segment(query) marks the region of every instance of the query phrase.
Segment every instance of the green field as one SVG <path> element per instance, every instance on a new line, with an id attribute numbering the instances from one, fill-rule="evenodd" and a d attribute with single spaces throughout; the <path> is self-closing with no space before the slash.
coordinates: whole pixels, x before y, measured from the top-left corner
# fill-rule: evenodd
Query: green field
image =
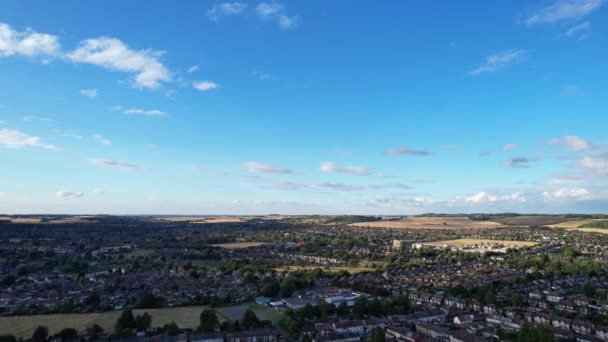
<path id="1" fill-rule="evenodd" d="M 27 339 L 31 337 L 34 330 L 38 325 L 47 326 L 51 334 L 57 333 L 62 329 L 67 327 L 76 329 L 80 332 L 84 332 L 89 325 L 98 324 L 107 332 L 113 332 L 114 325 L 121 312 L 120 310 L 100 313 L 66 314 L 36 315 L 28 316 L 16 316 L 0 317 L 0 334 L 12 334 L 19 338 Z M 191 306 L 187 307 L 152 309 L 134 309 L 134 315 L 141 314 L 146 311 L 152 316 L 152 327 L 161 326 L 172 321 L 176 322 L 180 328 L 196 328 L 199 323 L 199 317 L 201 312 L 208 307 L 204 306 Z"/>

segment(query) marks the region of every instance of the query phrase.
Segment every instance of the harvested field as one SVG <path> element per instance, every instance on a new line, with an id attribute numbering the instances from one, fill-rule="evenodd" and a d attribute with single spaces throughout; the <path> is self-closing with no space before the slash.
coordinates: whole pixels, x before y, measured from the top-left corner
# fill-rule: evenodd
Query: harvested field
<path id="1" fill-rule="evenodd" d="M 6 221 L 5 220 L 12 222 L 10 223 L 39 223 L 41 222 L 41 218 L 28 218 L 30 217 L 24 218 L 14 217 L 4 216 L 0 216 L 0 220 Z"/>
<path id="2" fill-rule="evenodd" d="M 491 221 L 476 221 L 466 217 L 407 217 L 398 220 L 365 222 L 362 222 L 351 224 L 352 226 L 386 228 L 418 228 L 441 229 L 470 228 L 488 228 L 500 226 L 502 224 Z"/>
<path id="3" fill-rule="evenodd" d="M 505 225 L 516 226 L 524 226 L 547 225 L 551 225 L 563 223 L 572 220 L 567 218 L 556 216 L 530 215 L 532 216 L 520 216 L 508 217 L 494 218 L 495 221 Z"/>
<path id="4" fill-rule="evenodd" d="M 252 219 L 252 217 L 225 216 L 214 217 L 208 216 L 178 216 L 174 217 L 166 217 L 158 218 L 158 220 L 174 222 L 182 222 L 205 223 L 222 223 L 243 222 Z"/>
<path id="5" fill-rule="evenodd" d="M 57 333 L 64 328 L 68 327 L 77 329 L 80 332 L 84 332 L 89 325 L 98 324 L 107 332 L 112 332 L 117 319 L 122 311 L 111 311 L 100 313 L 64 314 L 38 315 L 28 316 L 14 316 L 0 317 L 0 332 L 14 334 L 18 339 L 21 338 L 27 339 L 31 337 L 34 330 L 38 325 L 48 326 L 50 334 Z M 141 314 L 148 312 L 152 317 L 152 327 L 161 326 L 172 321 L 176 322 L 180 328 L 196 328 L 199 323 L 199 317 L 201 312 L 208 307 L 204 306 L 191 306 L 184 307 L 153 309 L 139 309 L 133 310 L 134 315 Z"/>
<path id="6" fill-rule="evenodd" d="M 212 244 L 209 246 L 219 247 L 227 249 L 238 249 L 261 246 L 267 244 L 266 242 L 233 242 L 231 243 Z"/>
<path id="7" fill-rule="evenodd" d="M 555 228 L 567 228 L 565 229 L 578 228 L 583 226 L 583 225 L 592 223 L 597 222 L 604 221 L 604 219 L 585 219 L 583 220 L 573 220 L 556 224 L 550 225 L 550 227 Z"/>

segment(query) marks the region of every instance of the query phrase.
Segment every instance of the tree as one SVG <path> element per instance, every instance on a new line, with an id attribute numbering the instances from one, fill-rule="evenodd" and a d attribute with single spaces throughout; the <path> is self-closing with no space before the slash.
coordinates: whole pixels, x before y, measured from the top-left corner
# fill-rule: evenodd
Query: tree
<path id="1" fill-rule="evenodd" d="M 518 307 L 522 307 L 526 304 L 522 295 L 518 293 L 513 293 L 511 296 L 511 301 L 513 306 Z"/>
<path id="2" fill-rule="evenodd" d="M 147 313 L 149 312 L 144 312 L 143 315 L 137 315 L 135 318 L 136 327 L 137 331 L 144 331 L 148 330 L 151 326 L 152 318 L 150 314 Z"/>
<path id="3" fill-rule="evenodd" d="M 48 333 L 49 333 L 48 327 L 44 326 L 38 326 L 34 331 L 33 335 L 32 336 L 32 342 L 46 342 L 48 337 Z"/>
<path id="4" fill-rule="evenodd" d="M 78 336 L 78 333 L 76 329 L 72 328 L 63 328 L 59 333 L 59 335 L 63 341 L 75 340 Z"/>
<path id="5" fill-rule="evenodd" d="M 17 340 L 15 336 L 13 335 L 0 335 L 0 342 L 16 342 Z"/>
<path id="6" fill-rule="evenodd" d="M 280 293 L 283 298 L 292 296 L 296 289 L 296 284 L 294 279 L 290 277 L 287 277 L 281 281 L 280 288 Z"/>
<path id="7" fill-rule="evenodd" d="M 164 328 L 164 329 L 168 335 L 173 336 L 175 336 L 179 334 L 179 328 L 177 324 L 173 321 L 170 323 L 165 325 Z"/>
<path id="8" fill-rule="evenodd" d="M 164 302 L 163 298 L 159 296 L 155 296 L 151 293 L 149 292 L 143 295 L 141 299 L 138 306 L 140 308 L 157 308 L 162 306 Z"/>
<path id="9" fill-rule="evenodd" d="M 345 300 L 338 305 L 338 306 L 336 310 L 337 315 L 340 317 L 344 317 L 348 315 L 350 310 L 349 309 L 348 305 Z"/>
<path id="10" fill-rule="evenodd" d="M 518 342 L 550 342 L 555 341 L 555 337 L 553 333 L 549 327 L 545 326 L 533 326 L 525 325 L 519 333 L 516 340 Z"/>
<path id="11" fill-rule="evenodd" d="M 361 296 L 355 300 L 353 307 L 353 312 L 359 316 L 363 316 L 368 313 L 367 308 L 368 304 L 367 299 L 366 297 L 362 296 Z"/>
<path id="12" fill-rule="evenodd" d="M 87 328 L 86 332 L 91 338 L 91 340 L 97 340 L 98 337 L 102 334 L 103 334 L 104 330 L 99 324 L 94 324 L 88 327 Z"/>
<path id="13" fill-rule="evenodd" d="M 214 310 L 210 309 L 206 309 L 201 312 L 200 317 L 200 321 L 199 330 L 203 332 L 210 332 L 214 331 L 215 327 L 219 325 L 219 320 Z"/>
<path id="14" fill-rule="evenodd" d="M 123 310 L 123 311 L 117 320 L 115 327 L 115 334 L 124 337 L 130 336 L 132 334 L 132 330 L 136 328 L 137 326 L 136 322 L 131 309 L 127 308 Z"/>
<path id="15" fill-rule="evenodd" d="M 374 328 L 371 333 L 370 340 L 370 342 L 385 342 L 386 338 L 385 339 L 385 334 L 383 329 L 378 327 L 379 328 Z"/>
<path id="16" fill-rule="evenodd" d="M 278 282 L 276 281 L 271 281 L 263 284 L 260 290 L 261 295 L 267 297 L 276 297 L 280 290 L 280 286 Z"/>
<path id="17" fill-rule="evenodd" d="M 588 282 L 586 282 L 583 287 L 582 289 L 583 293 L 586 296 L 591 298 L 595 297 L 596 293 L 596 291 L 594 287 Z"/>
<path id="18" fill-rule="evenodd" d="M 249 329 L 255 327 L 259 324 L 259 319 L 255 313 L 250 309 L 247 309 L 244 313 L 242 318 L 241 319 L 241 324 L 244 328 Z"/>

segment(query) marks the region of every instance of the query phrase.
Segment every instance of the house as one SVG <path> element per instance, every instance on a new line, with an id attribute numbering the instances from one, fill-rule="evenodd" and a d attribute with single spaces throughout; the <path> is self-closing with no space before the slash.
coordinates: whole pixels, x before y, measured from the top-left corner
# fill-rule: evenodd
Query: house
<path id="1" fill-rule="evenodd" d="M 591 335 L 595 331 L 595 327 L 592 323 L 578 320 L 573 320 L 571 326 L 572 330 L 577 334 L 582 335 Z"/>
<path id="2" fill-rule="evenodd" d="M 334 333 L 334 328 L 332 323 L 316 323 L 314 326 L 318 337 L 319 336 L 324 336 L 329 335 Z"/>
<path id="3" fill-rule="evenodd" d="M 414 342 L 418 341 L 415 334 L 412 330 L 400 327 L 392 326 L 388 326 L 385 333 L 387 341 L 404 342 Z"/>
<path id="4" fill-rule="evenodd" d="M 262 305 L 266 305 L 270 303 L 272 300 L 273 299 L 268 297 L 262 296 L 260 296 L 255 298 L 255 302 Z"/>
<path id="5" fill-rule="evenodd" d="M 553 317 L 551 320 L 551 326 L 555 328 L 566 330 L 570 330 L 571 324 L 572 324 L 572 320 L 568 318 L 560 317 Z"/>
<path id="6" fill-rule="evenodd" d="M 564 300 L 564 296 L 561 294 L 557 292 L 553 291 L 547 293 L 547 297 L 546 298 L 549 302 L 557 304 Z"/>
<path id="7" fill-rule="evenodd" d="M 458 315 L 453 318 L 453 323 L 458 326 L 462 326 L 464 325 L 473 323 L 475 320 L 475 316 L 472 314 L 461 314 L 463 315 Z"/>
<path id="8" fill-rule="evenodd" d="M 190 342 L 224 342 L 224 334 L 220 332 L 216 332 L 212 333 L 200 334 L 191 335 L 190 338 Z"/>
<path id="9" fill-rule="evenodd" d="M 273 342 L 277 341 L 279 334 L 277 330 L 266 328 L 261 328 L 259 329 L 255 329 L 237 332 L 231 333 L 226 336 L 226 341 L 229 342 Z"/>
<path id="10" fill-rule="evenodd" d="M 450 337 L 449 331 L 445 328 L 441 326 L 433 324 L 427 323 L 417 323 L 415 327 L 416 327 L 416 332 L 422 335 L 430 337 L 434 339 L 446 339 Z"/>
<path id="11" fill-rule="evenodd" d="M 608 327 L 604 326 L 597 326 L 595 330 L 595 336 L 598 340 L 603 341 L 608 341 Z"/>
<path id="12" fill-rule="evenodd" d="M 363 321 L 359 320 L 351 320 L 349 321 L 341 321 L 333 323 L 334 331 L 338 334 L 349 334 L 347 333 L 355 334 L 359 334 L 359 336 L 363 335 L 366 331 L 365 326 Z"/>

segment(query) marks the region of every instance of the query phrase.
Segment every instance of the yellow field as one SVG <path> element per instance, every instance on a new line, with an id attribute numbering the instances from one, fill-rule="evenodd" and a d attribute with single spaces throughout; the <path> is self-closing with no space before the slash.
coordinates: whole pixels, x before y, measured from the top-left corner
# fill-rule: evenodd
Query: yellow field
<path id="1" fill-rule="evenodd" d="M 491 221 L 475 221 L 465 217 L 407 217 L 399 220 L 364 222 L 354 223 L 350 226 L 385 228 L 418 228 L 441 229 L 468 228 L 488 228 L 500 226 L 503 224 Z"/>
<path id="2" fill-rule="evenodd" d="M 440 241 L 428 242 L 422 244 L 424 245 L 436 247 L 439 247 L 447 245 L 456 246 L 466 246 L 475 244 L 488 243 L 499 243 L 504 245 L 508 247 L 527 247 L 537 245 L 537 242 L 523 241 L 500 240 L 480 239 L 470 239 L 466 238 L 464 239 L 460 239 Z"/>
<path id="3" fill-rule="evenodd" d="M 22 338 L 26 339 L 31 337 L 34 330 L 38 325 L 48 326 L 50 334 L 58 333 L 61 329 L 68 327 L 77 329 L 80 332 L 84 332 L 89 325 L 98 324 L 107 332 L 113 332 L 114 325 L 121 312 L 121 310 L 101 313 L 67 314 L 35 315 L 31 316 L 18 316 L 0 317 L 0 333 L 6 333 L 14 335 L 18 338 Z M 189 307 L 150 309 L 138 309 L 134 310 L 134 315 L 141 314 L 148 312 L 152 317 L 152 327 L 161 326 L 172 321 L 176 322 L 180 328 L 196 328 L 199 323 L 199 317 L 201 312 L 209 307 L 203 306 L 191 306 Z"/>
<path id="4" fill-rule="evenodd" d="M 212 244 L 209 246 L 219 247 L 227 249 L 240 249 L 244 248 L 255 247 L 267 244 L 266 242 L 235 242 L 231 243 Z"/>
<path id="5" fill-rule="evenodd" d="M 578 228 L 585 224 L 597 222 L 595 221 L 602 221 L 605 219 L 586 219 L 584 220 L 576 220 L 564 222 L 557 224 L 551 225 L 548 227 L 557 228 L 564 228 L 569 229 L 574 228 Z"/>
<path id="6" fill-rule="evenodd" d="M 8 220 L 12 222 L 13 223 L 40 223 L 41 219 L 42 218 L 13 218 L 6 216 L 0 216 L 0 220 Z"/>

